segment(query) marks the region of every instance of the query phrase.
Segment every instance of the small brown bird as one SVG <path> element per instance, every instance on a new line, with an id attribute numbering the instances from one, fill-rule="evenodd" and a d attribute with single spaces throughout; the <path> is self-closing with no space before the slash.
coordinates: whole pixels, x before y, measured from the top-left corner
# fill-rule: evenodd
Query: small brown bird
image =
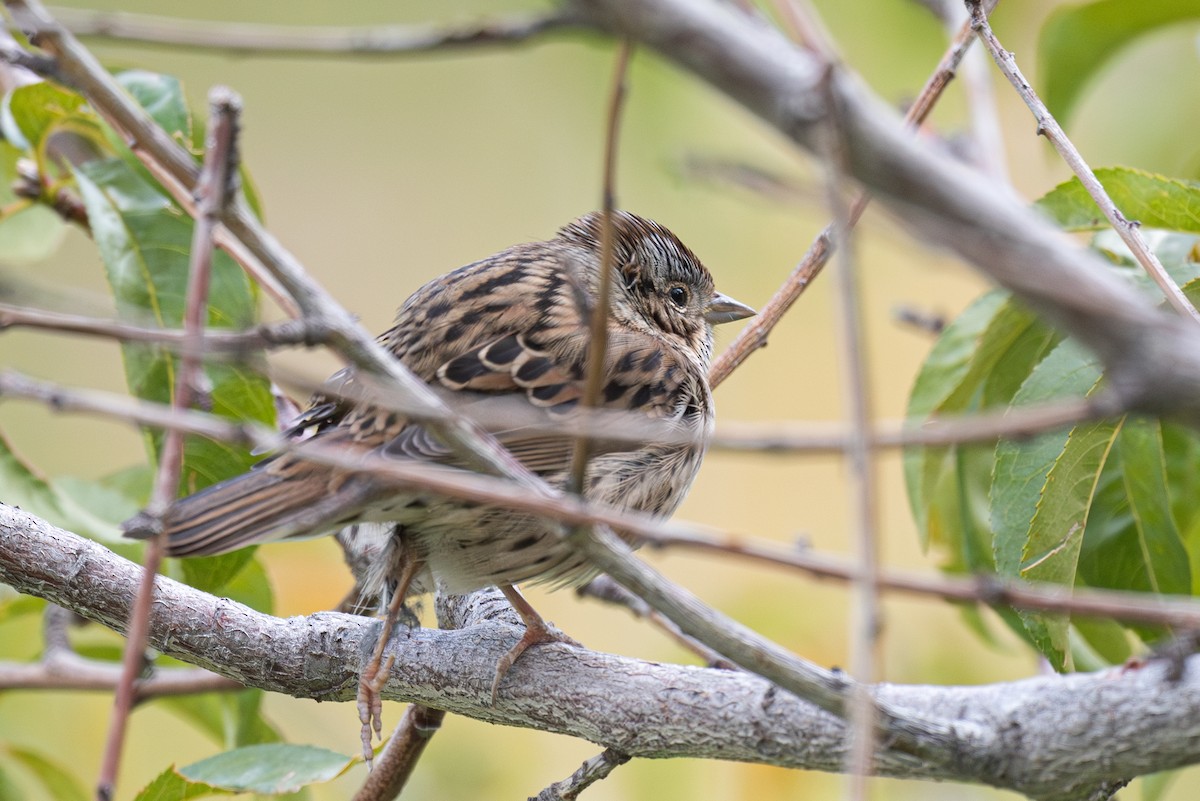
<path id="1" fill-rule="evenodd" d="M 570 435 L 506 421 L 505 409 L 532 410 L 567 421 L 581 400 L 591 338 L 589 326 L 601 270 L 602 213 L 592 213 L 564 227 L 550 241 L 522 244 L 438 278 L 419 289 L 400 307 L 395 324 L 379 340 L 392 354 L 460 411 L 499 409 L 484 426 L 530 470 L 560 489 L 567 481 L 575 441 Z M 371 562 L 379 579 L 391 585 L 395 612 L 407 593 L 432 589 L 434 576 L 455 593 L 500 585 L 531 629 L 497 674 L 496 683 L 523 649 L 546 635 L 541 622 L 510 585 L 526 581 L 579 582 L 590 575 L 581 558 L 547 524 L 531 514 L 461 502 L 399 486 L 376 475 L 335 468 L 285 452 L 240 475 L 176 502 L 164 516 L 169 556 L 217 554 L 251 544 L 347 529 L 352 548 L 377 548 Z M 697 473 L 714 413 L 707 373 L 713 346 L 713 324 L 746 318 L 754 310 L 715 291 L 711 274 L 676 236 L 658 224 L 624 211 L 612 215 L 613 272 L 607 350 L 599 406 L 635 414 L 695 437 L 663 442 L 601 442 L 593 447 L 584 485 L 587 499 L 623 509 L 665 516 L 677 509 Z M 331 380 L 342 400 L 318 398 L 299 423 L 319 440 L 406 461 L 453 468 L 462 463 L 422 425 L 367 401 L 346 401 L 343 390 L 354 383 L 354 374 L 345 370 Z"/>

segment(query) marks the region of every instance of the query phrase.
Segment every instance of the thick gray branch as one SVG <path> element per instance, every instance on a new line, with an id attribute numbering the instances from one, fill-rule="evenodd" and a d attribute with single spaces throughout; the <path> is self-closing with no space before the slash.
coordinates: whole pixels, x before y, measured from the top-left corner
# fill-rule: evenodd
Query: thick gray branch
<path id="1" fill-rule="evenodd" d="M 729 3 L 689 0 L 575 0 L 567 4 L 598 28 L 644 43 L 722 91 L 818 157 L 829 151 L 819 139 L 836 129 L 848 172 L 906 222 L 920 240 L 945 246 L 976 264 L 995 280 L 1096 351 L 1106 363 L 1108 379 L 1124 405 L 1150 412 L 1172 412 L 1200 425 L 1200 326 L 1161 312 L 1108 269 L 1104 262 L 1046 223 L 1007 187 L 958 163 L 905 131 L 901 119 L 866 90 L 844 67 L 829 67 L 786 40 L 780 32 Z"/>
<path id="2" fill-rule="evenodd" d="M 384 697 L 412 701 L 483 720 L 576 736 L 639 758 L 695 757 L 745 761 L 832 772 L 843 769 L 845 728 L 837 719 L 751 675 L 739 672 L 651 663 L 562 645 L 538 646 L 521 659 L 505 680 L 495 707 L 488 702 L 495 661 L 513 643 L 519 629 L 498 620 L 488 595 L 452 600 L 443 611 L 467 628 L 449 631 L 415 630 L 392 645 L 396 658 Z M 884 751 L 876 763 L 880 774 L 900 777 L 981 782 L 1046 799 L 1081 799 L 1104 783 L 1200 761 L 1200 658 L 1191 657 L 1177 682 L 1166 664 L 976 687 L 878 686 L 878 698 L 895 710 L 943 722 L 956 736 L 945 759 L 932 763 Z M 335 701 L 353 698 L 358 671 L 379 630 L 379 621 L 331 612 L 282 620 L 160 577 L 149 641 L 163 652 L 253 686 L 298 697 Z M 22 592 L 42 597 L 116 630 L 123 630 L 140 568 L 95 543 L 56 528 L 17 509 L 0 505 L 0 579 Z"/>

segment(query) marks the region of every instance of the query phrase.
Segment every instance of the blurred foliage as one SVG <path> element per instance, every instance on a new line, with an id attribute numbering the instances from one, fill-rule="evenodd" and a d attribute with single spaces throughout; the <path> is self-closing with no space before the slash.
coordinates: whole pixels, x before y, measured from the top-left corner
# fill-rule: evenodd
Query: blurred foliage
<path id="1" fill-rule="evenodd" d="M 903 460 L 910 501 L 924 545 L 937 552 L 948 570 L 1032 577 L 1061 583 L 1188 594 L 1200 586 L 1200 523 L 1194 500 L 1200 479 L 1198 442 L 1190 430 L 1153 420 L 1123 419 L 1018 442 L 907 451 Z M 390 218 L 359 216 L 385 233 L 431 227 L 432 208 L 449 208 L 510 232 L 514 208 L 563 216 L 562 208 L 600 195 L 579 178 L 594 166 L 565 144 L 589 147 L 609 64 L 586 52 L 568 81 L 539 62 L 514 73 L 487 68 L 484 55 L 469 55 L 467 80 L 476 94 L 447 103 L 449 81 L 434 81 L 413 61 L 405 66 L 424 106 L 399 103 L 397 87 L 363 89 L 361 107 L 398 107 L 392 124 L 414 128 L 424 115 L 456 165 L 479 154 L 492 169 L 450 175 L 424 144 L 382 124 L 343 119 L 336 105 L 365 79 L 339 65 L 317 68 L 336 96 L 301 126 L 281 123 L 263 156 L 285 153 L 286 176 L 318 183 L 344 181 L 375 210 L 385 194 Z M 67 226 L 48 208 L 56 192 L 65 188 L 82 198 L 119 316 L 142 325 L 181 326 L 192 223 L 123 144 L 71 90 L 42 82 L 11 91 L 0 106 L 0 260 L 24 263 L 55 251 Z M 1094 359 L 1003 293 L 991 291 L 945 328 L 911 390 L 910 415 L 965 413 L 1085 395 L 1104 383 Z M 242 792 L 315 794 L 356 762 L 327 750 L 281 743 L 286 735 L 264 715 L 264 693 L 250 691 L 158 700 L 151 704 L 224 752 L 188 767 L 163 769 L 135 797 L 163 801 Z M 725 153 L 733 132 L 753 131 L 735 157 L 761 157 L 775 145 L 723 103 L 649 57 L 640 56 L 639 75 L 631 112 L 622 188 L 644 205 L 663 204 L 663 186 L 716 207 L 722 224 L 694 223 L 696 229 L 732 230 L 776 213 L 794 233 L 794 211 L 696 186 L 671 186 L 669 160 L 688 147 Z M 1105 0 L 1056 10 L 1041 33 L 1039 74 L 1051 109 L 1068 116 L 1120 50 L 1165 25 L 1197 17 L 1196 1 Z M 5 500 L 135 557 L 139 546 L 118 540 L 116 525 L 145 502 L 161 437 L 146 431 L 148 462 L 92 481 L 42 475 L 0 438 L 0 481 Z M 863 27 L 861 8 L 827 2 L 832 27 L 844 26 L 850 62 L 891 98 L 917 84 L 936 60 L 938 25 L 913 4 L 890 2 L 872 11 L 878 33 Z M 1161 630 L 998 610 L 1009 626 L 1063 669 L 1119 662 Z M 1098 173 L 1126 215 L 1152 227 L 1197 234 L 1195 184 L 1116 166 Z M 169 564 L 170 575 L 266 611 L 275 608 L 273 578 L 250 550 L 222 557 Z M 59 764 L 42 753 L 4 745 L 0 750 L 0 800 L 28 797 L 31 786 L 50 798 L 85 798 L 76 776 L 92 767 Z M 177 78 L 134 69 L 120 73 L 122 84 L 175 139 L 196 153 L 204 135 Z M 271 390 L 255 363 L 215 363 L 205 367 L 215 413 L 272 424 Z M 503 747 L 464 763 L 456 748 L 447 761 L 431 755 L 426 775 L 466 793 L 495 795 L 497 763 L 518 767 L 523 788 L 531 771 Z M 235 265 L 218 252 L 208 312 L 209 325 L 236 328 L 257 322 L 258 292 Z M 179 360 L 165 349 L 132 344 L 123 349 L 126 382 L 138 397 L 170 401 Z M 249 468 L 255 458 L 241 449 L 189 436 L 181 488 L 189 492 Z M 679 798 L 715 790 L 706 764 L 677 762 L 653 767 L 654 782 L 626 791 L 623 777 L 643 769 L 635 763 L 606 784 L 622 798 L 664 798 L 663 775 Z M 1104 227 L 1094 204 L 1073 179 L 1046 195 L 1038 206 L 1068 230 L 1095 231 Z M 1157 238 L 1155 246 L 1191 297 L 1198 295 L 1193 236 L 1175 233 Z M 727 797 L 763 797 L 763 787 L 796 796 L 797 774 L 752 767 L 719 793 Z M 304 231 L 332 249 L 323 260 L 343 272 L 357 216 L 340 208 L 336 234 Z M 389 162 L 416 161 L 408 173 L 388 175 L 384 158 L 334 175 L 320 172 L 379 139 Z M 0 627 L 26 624 L 46 606 L 38 599 L 0 596 Z M 433 258 L 416 250 L 388 260 L 364 283 L 371 295 L 392 272 Z M 1122 275 L 1151 291 L 1109 234 L 1094 241 Z M 37 200 L 10 191 L 22 159 L 36 166 L 44 194 Z M 535 103 L 555 111 L 554 125 L 518 118 L 531 103 L 516 89 L 547 80 Z M 738 241 L 735 265 L 761 260 L 766 227 Z M 770 415 L 782 374 L 772 371 L 770 391 L 753 398 L 757 414 Z M 116 658 L 116 646 L 109 642 L 79 648 L 92 658 Z M 446 259 L 465 237 L 440 235 L 436 257 Z M 417 20 L 444 9 L 433 3 L 404 10 Z M 315 140 L 309 150 L 285 151 L 288 138 Z M 543 175 L 532 176 L 524 151 L 535 153 Z M 166 747 L 152 755 L 159 768 L 173 759 Z M 299 80 L 309 103 L 322 87 Z M 765 293 L 774 277 L 748 273 Z M 855 60 L 880 51 L 887 55 L 870 64 Z M 492 183 L 504 194 L 499 201 L 484 193 Z M 288 183 L 273 184 L 276 196 L 288 194 Z M 1170 779 L 1155 777 L 1151 795 Z M 242 180 L 256 209 L 248 174 Z"/>
<path id="2" fill-rule="evenodd" d="M 1043 99 L 1052 113 L 1062 121 L 1067 120 L 1090 81 L 1120 55 L 1122 49 L 1162 27 L 1200 19 L 1200 0 L 1156 0 L 1152 2 L 1132 2 L 1128 0 L 1101 0 L 1096 2 L 1061 7 L 1051 14 L 1042 28 L 1038 46 L 1039 74 L 1044 76 Z"/>

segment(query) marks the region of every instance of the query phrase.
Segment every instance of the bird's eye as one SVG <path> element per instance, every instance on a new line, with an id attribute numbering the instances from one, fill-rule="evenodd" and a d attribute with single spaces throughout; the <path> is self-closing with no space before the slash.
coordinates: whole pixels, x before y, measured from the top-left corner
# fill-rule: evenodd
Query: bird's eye
<path id="1" fill-rule="evenodd" d="M 668 295 L 671 301 L 680 308 L 684 308 L 687 304 L 688 298 L 688 293 L 686 288 L 682 286 L 677 285 L 672 287 L 668 291 Z"/>

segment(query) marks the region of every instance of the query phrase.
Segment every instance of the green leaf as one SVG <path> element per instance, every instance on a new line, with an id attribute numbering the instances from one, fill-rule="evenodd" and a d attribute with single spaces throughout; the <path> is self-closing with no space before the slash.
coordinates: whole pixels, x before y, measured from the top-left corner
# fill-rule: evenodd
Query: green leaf
<path id="1" fill-rule="evenodd" d="M 1073 583 L 1090 498 L 1112 434 L 1109 422 L 1080 425 L 1070 432 L 1048 432 L 1026 441 L 1002 440 L 996 447 L 990 505 L 996 570 L 1002 576 Z M 1018 406 L 1086 395 L 1101 376 L 1096 358 L 1070 339 L 1059 344 L 1031 373 L 1012 400 Z M 1020 615 L 1030 638 L 1058 670 L 1066 667 L 1069 647 L 1066 617 L 1024 613 Z"/>
<path id="2" fill-rule="evenodd" d="M 40 149 L 44 140 L 53 129 L 77 114 L 86 103 L 81 96 L 46 80 L 16 88 L 5 95 L 2 116 L 5 138 L 23 150 L 31 151 Z"/>
<path id="3" fill-rule="evenodd" d="M 1109 167 L 1095 170 L 1095 174 L 1117 207 L 1125 217 L 1146 227 L 1200 234 L 1200 184 L 1181 180 L 1126 167 Z M 1076 177 L 1056 187 L 1037 201 L 1036 206 L 1064 229 L 1072 231 L 1089 231 L 1106 229 L 1108 225 L 1099 208 Z"/>
<path id="4" fill-rule="evenodd" d="M 189 585 L 213 594 L 219 594 L 223 592 L 227 584 L 247 566 L 254 557 L 255 548 L 245 548 L 217 556 L 190 558 L 180 560 L 179 565 L 185 581 Z"/>
<path id="5" fill-rule="evenodd" d="M 5 750 L 10 758 L 24 767 L 37 779 L 46 790 L 49 796 L 57 801 L 88 801 L 89 795 L 62 765 L 31 751 L 9 745 Z"/>
<path id="6" fill-rule="evenodd" d="M 1123 626 L 1115 621 L 1088 617 L 1079 617 L 1072 620 L 1072 627 L 1083 641 L 1096 653 L 1097 669 L 1124 662 L 1132 656 L 1133 650 L 1129 634 Z M 1075 664 L 1078 670 L 1080 662 L 1076 659 Z"/>
<path id="7" fill-rule="evenodd" d="M 269 614 L 273 613 L 274 597 L 270 580 L 261 562 L 256 559 L 249 559 L 241 569 L 232 574 L 220 587 L 220 592 L 229 598 L 261 612 Z M 237 552 L 253 556 L 256 552 L 257 548 L 245 548 Z M 187 559 L 185 563 L 199 560 Z"/>
<path id="8" fill-rule="evenodd" d="M 1003 292 L 990 292 L 974 304 L 945 330 L 920 371 L 909 405 L 909 418 L 920 419 L 931 414 L 960 414 L 1008 405 L 1030 371 L 1061 338 L 1038 321 L 1034 315 Z M 938 546 L 944 553 L 943 568 L 954 572 L 993 570 L 990 520 L 986 505 L 992 470 L 990 449 L 976 445 L 908 449 L 905 453 L 905 476 L 924 547 Z"/>
<path id="9" fill-rule="evenodd" d="M 4 771 L 0 768 L 0 801 L 24 801 L 26 795 L 19 786 L 14 783 Z"/>
<path id="10" fill-rule="evenodd" d="M 1157 801 L 1162 798 L 1169 787 L 1179 776 L 1182 771 L 1174 770 L 1145 775 L 1140 778 L 1141 792 L 1142 801 Z"/>
<path id="11" fill-rule="evenodd" d="M 1118 428 L 1112 422 L 1102 421 L 1075 427 L 1044 479 L 1035 514 L 1028 524 L 1021 556 L 1019 574 L 1023 579 L 1073 586 L 1093 494 Z M 1022 610 L 1021 617 L 1035 643 L 1056 669 L 1064 670 L 1070 667 L 1066 660 L 1070 647 L 1067 615 Z M 1010 541 L 1015 538 L 1014 532 L 1004 532 Z"/>
<path id="12" fill-rule="evenodd" d="M 160 127 L 185 148 L 191 149 L 193 145 L 193 125 L 191 113 L 186 101 L 180 81 L 173 76 L 142 70 L 129 70 L 116 75 L 117 80 L 150 115 Z"/>
<path id="13" fill-rule="evenodd" d="M 172 711 L 189 722 L 223 748 L 232 748 L 257 744 L 278 742 L 282 739 L 276 729 L 261 716 L 261 703 L 264 693 L 260 690 L 246 690 L 233 693 L 206 693 L 187 696 L 178 696 L 160 699 L 160 705 Z"/>
<path id="14" fill-rule="evenodd" d="M 163 327 L 180 327 L 184 312 L 193 222 L 119 159 L 110 159 L 78 167 L 76 176 L 121 318 L 144 323 L 148 320 Z M 274 409 L 268 381 L 257 371 L 241 364 L 206 364 L 212 411 L 225 417 L 273 424 Z M 246 276 L 223 252 L 214 252 L 207 323 L 212 327 L 244 328 L 256 320 L 256 292 Z M 249 469 L 256 460 L 243 448 L 200 437 L 186 437 L 181 489 L 189 493 Z M 167 404 L 174 394 L 178 358 L 163 347 L 132 344 L 123 347 L 127 380 L 134 395 Z M 158 453 L 162 435 L 153 431 L 147 436 L 152 457 Z"/>
<path id="15" fill-rule="evenodd" d="M 0 141 L 0 211 L 4 211 L 0 219 L 0 258 L 6 261 L 27 262 L 44 259 L 57 249 L 62 239 L 66 226 L 61 217 L 49 208 L 32 200 L 17 197 L 12 187 L 18 178 L 17 161 L 27 156 L 25 152 L 6 141 Z"/>
<path id="16" fill-rule="evenodd" d="M 232 795 L 231 791 L 187 779 L 172 766 L 161 773 L 137 794 L 134 801 L 186 801 L 197 798 L 216 795 Z"/>
<path id="17" fill-rule="evenodd" d="M 120 536 L 113 523 L 96 515 L 85 505 L 77 503 L 71 495 L 41 475 L 15 452 L 10 442 L 0 430 L 0 495 L 8 505 L 17 506 L 53 524 L 95 539 L 111 540 Z"/>
<path id="18" fill-rule="evenodd" d="M 1038 75 L 1044 76 L 1045 84 L 1043 98 L 1050 110 L 1061 120 L 1065 120 L 1073 110 L 1089 80 L 1125 47 L 1146 34 L 1160 27 L 1200 17 L 1200 0 L 1172 0 L 1168 2 L 1130 2 L 1126 0 L 1101 0 L 1091 3 L 1058 7 L 1042 27 L 1038 48 Z"/>
<path id="19" fill-rule="evenodd" d="M 181 769 L 180 773 L 189 779 L 232 790 L 275 794 L 293 792 L 307 785 L 329 781 L 345 772 L 355 760 L 325 749 L 309 746 L 285 744 L 266 744 L 249 746 L 222 753 Z"/>
<path id="20" fill-rule="evenodd" d="M 1192 581 L 1186 546 L 1173 519 L 1166 470 L 1166 457 L 1160 422 L 1154 420 L 1130 419 L 1125 421 L 1116 440 L 1113 456 L 1105 466 L 1093 502 L 1093 514 L 1089 519 L 1079 563 L 1080 579 L 1093 586 L 1158 593 L 1190 594 Z M 1134 626 L 1143 639 L 1151 641 L 1163 635 L 1163 630 L 1145 626 Z"/>
<path id="21" fill-rule="evenodd" d="M 910 394 L 907 415 L 910 419 L 920 420 L 945 409 L 946 402 L 967 375 L 981 336 L 1006 302 L 1008 294 L 993 290 L 977 300 L 942 332 L 922 366 Z M 923 547 L 928 545 L 930 487 L 938 481 L 930 478 L 930 474 L 946 474 L 943 464 L 947 451 L 927 448 L 910 448 L 904 452 L 904 468 L 910 505 L 921 533 Z"/>
<path id="22" fill-rule="evenodd" d="M 17 594 L 0 602 L 0 624 L 22 617 L 33 614 L 39 614 L 44 611 L 46 604 L 44 599 Z"/>

